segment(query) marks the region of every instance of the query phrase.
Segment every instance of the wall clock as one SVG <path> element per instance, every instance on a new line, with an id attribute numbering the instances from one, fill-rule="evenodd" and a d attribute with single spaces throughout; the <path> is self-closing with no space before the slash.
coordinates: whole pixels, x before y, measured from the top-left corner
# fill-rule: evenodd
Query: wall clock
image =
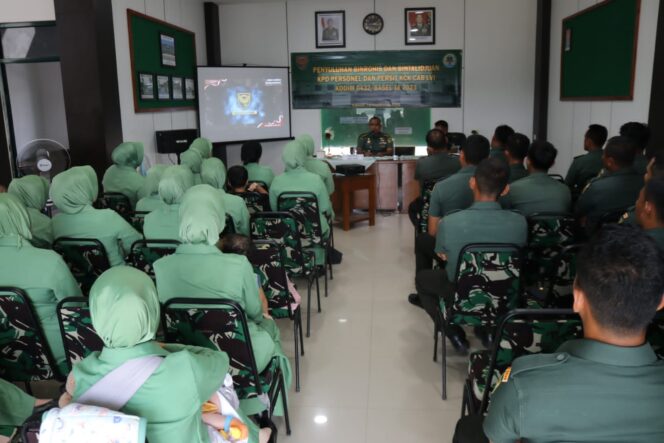
<path id="1" fill-rule="evenodd" d="M 363 27 L 364 31 L 371 35 L 375 35 L 379 33 L 383 30 L 384 24 L 383 18 L 378 14 L 374 13 L 370 13 L 364 18 L 363 23 Z"/>

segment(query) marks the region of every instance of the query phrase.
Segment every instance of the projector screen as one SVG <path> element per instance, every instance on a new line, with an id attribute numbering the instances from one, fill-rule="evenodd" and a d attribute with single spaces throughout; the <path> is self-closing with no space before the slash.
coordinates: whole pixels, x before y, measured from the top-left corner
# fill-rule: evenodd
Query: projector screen
<path id="1" fill-rule="evenodd" d="M 199 115 L 201 136 L 215 142 L 240 142 L 250 140 L 271 140 L 291 138 L 289 74 L 287 67 L 198 67 Z"/>

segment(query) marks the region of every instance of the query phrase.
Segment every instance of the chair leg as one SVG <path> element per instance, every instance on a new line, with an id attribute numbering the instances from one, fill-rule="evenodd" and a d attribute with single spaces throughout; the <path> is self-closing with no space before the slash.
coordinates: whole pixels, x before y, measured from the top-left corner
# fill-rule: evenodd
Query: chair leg
<path id="1" fill-rule="evenodd" d="M 317 274 L 315 274 L 315 279 L 317 296 L 318 312 L 319 314 L 321 311 L 321 301 L 320 296 L 319 279 Z"/>
<path id="2" fill-rule="evenodd" d="M 296 392 L 300 392 L 300 374 L 299 356 L 300 358 L 299 350 L 298 323 L 296 320 L 293 324 L 294 336 L 295 363 L 296 387 Z"/>
<path id="3" fill-rule="evenodd" d="M 446 337 L 444 331 L 444 326 L 441 330 L 442 339 L 441 337 L 442 345 L 442 399 L 445 400 L 447 399 L 446 380 L 446 341 Z"/>
<path id="4" fill-rule="evenodd" d="M 327 299 L 328 295 L 328 273 L 327 266 L 324 266 L 325 290 L 325 296 Z"/>
<path id="5" fill-rule="evenodd" d="M 438 337 L 439 329 L 437 324 L 434 324 L 434 348 L 433 361 L 436 362 L 437 362 L 437 353 L 438 341 Z"/>
<path id="6" fill-rule="evenodd" d="M 289 417 L 288 406 L 286 397 L 286 393 L 285 382 L 283 377 L 283 373 L 280 374 L 281 380 L 281 396 L 284 414 L 285 423 L 286 427 L 286 434 L 290 436 L 291 434 L 290 420 Z"/>
<path id="7" fill-rule="evenodd" d="M 310 323 L 311 303 L 311 291 L 312 283 L 311 279 L 308 279 L 307 303 L 307 329 L 306 336 L 310 338 Z"/>
<path id="8" fill-rule="evenodd" d="M 299 334 L 300 342 L 300 352 L 303 357 L 305 353 L 304 349 L 303 332 L 302 320 L 301 315 L 301 310 L 302 309 L 298 308 L 296 320 L 296 322 L 298 325 Z"/>
<path id="9" fill-rule="evenodd" d="M 33 392 L 31 386 L 31 382 L 27 381 L 25 383 L 24 381 L 26 393 L 30 395 L 31 396 L 33 396 Z"/>

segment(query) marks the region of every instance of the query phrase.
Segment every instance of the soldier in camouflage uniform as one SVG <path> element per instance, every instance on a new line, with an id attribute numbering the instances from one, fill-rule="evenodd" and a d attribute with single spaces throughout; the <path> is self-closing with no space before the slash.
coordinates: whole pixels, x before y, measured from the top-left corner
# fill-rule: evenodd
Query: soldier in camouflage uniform
<path id="1" fill-rule="evenodd" d="M 358 136 L 357 147 L 358 152 L 367 156 L 377 156 L 392 155 L 394 146 L 392 136 L 382 132 L 382 124 L 380 118 L 374 116 L 369 121 L 369 131 Z"/>
<path id="2" fill-rule="evenodd" d="M 439 303 L 441 299 L 448 306 L 454 302 L 456 270 L 460 252 L 467 245 L 473 243 L 510 243 L 519 246 L 525 245 L 527 240 L 527 224 L 525 218 L 521 215 L 501 208 L 497 199 L 509 191 L 509 169 L 506 162 L 493 157 L 480 162 L 469 182 L 475 201 L 470 208 L 447 215 L 441 222 L 436 238 L 435 252 L 446 262 L 445 269 L 421 270 L 416 277 L 417 295 L 422 306 L 432 318 L 434 322 L 438 322 Z M 467 353 L 468 344 L 463 331 L 459 326 L 451 325 L 445 330 L 456 350 Z"/>
<path id="3" fill-rule="evenodd" d="M 504 153 L 510 168 L 510 175 L 509 182 L 510 184 L 518 180 L 527 176 L 528 172 L 524 166 L 524 161 L 528 153 L 528 149 L 530 145 L 530 140 L 526 135 L 519 133 L 515 133 L 509 137 Z"/>
<path id="4" fill-rule="evenodd" d="M 604 126 L 596 124 L 591 124 L 585 134 L 584 141 L 584 149 L 588 154 L 576 156 L 569 168 L 565 178 L 565 182 L 575 196 L 579 195 L 590 180 L 598 175 L 603 166 L 602 158 L 603 154 L 602 149 L 607 138 L 608 131 Z"/>
<path id="5" fill-rule="evenodd" d="M 620 129 L 620 135 L 628 138 L 632 142 L 635 153 L 634 168 L 641 174 L 645 174 L 648 161 L 645 154 L 645 150 L 649 142 L 651 133 L 649 127 L 643 123 L 633 122 L 629 122 L 622 125 Z"/>
<path id="6" fill-rule="evenodd" d="M 664 406 L 664 361 L 658 361 L 652 348 L 646 341 L 646 330 L 657 310 L 664 307 L 664 264 L 655 242 L 637 228 L 622 226 L 607 226 L 585 246 L 579 255 L 574 297 L 574 309 L 582 319 L 585 338 L 566 342 L 553 354 L 541 354 L 519 358 L 505 371 L 495 392 L 483 426 L 486 436 L 494 443 L 522 441 L 550 442 L 555 441 L 595 442 L 645 442 L 664 441 L 664 423 L 661 419 L 661 411 Z"/>
<path id="7" fill-rule="evenodd" d="M 63 344 L 55 312 L 57 303 L 64 298 L 81 296 L 81 290 L 66 264 L 58 254 L 51 250 L 34 248 L 30 243 L 32 236 L 30 230 L 29 217 L 25 209 L 15 196 L 3 192 L 0 196 L 0 265 L 0 281 L 2 286 L 18 287 L 26 291 L 33 306 L 49 347 L 62 374 L 67 374 Z M 19 331 L 20 321 L 12 328 L 18 335 L 26 331 Z M 18 353 L 12 357 L 20 360 L 22 354 Z M 6 366 L 11 366 L 11 362 L 5 362 Z"/>
<path id="8" fill-rule="evenodd" d="M 269 365 L 273 357 L 277 358 L 289 390 L 291 378 L 290 363 L 281 348 L 279 331 L 274 321 L 263 316 L 262 304 L 259 296 L 257 280 L 252 267 L 246 257 L 235 254 L 223 254 L 216 245 L 225 226 L 225 212 L 216 190 L 208 185 L 199 185 L 188 190 L 183 199 L 180 211 L 180 238 L 183 243 L 179 246 L 174 254 L 157 260 L 154 265 L 159 298 L 162 303 L 174 297 L 209 298 L 220 298 L 233 300 L 239 304 L 246 314 L 257 368 L 260 373 Z M 247 414 L 259 413 L 265 406 L 257 399 L 250 399 L 255 400 L 241 406 Z"/>

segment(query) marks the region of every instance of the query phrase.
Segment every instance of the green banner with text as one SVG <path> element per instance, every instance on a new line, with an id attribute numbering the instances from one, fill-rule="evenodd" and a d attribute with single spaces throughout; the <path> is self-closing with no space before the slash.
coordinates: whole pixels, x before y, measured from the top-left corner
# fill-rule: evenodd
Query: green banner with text
<path id="1" fill-rule="evenodd" d="M 293 109 L 353 108 L 360 107 L 461 107 L 461 60 L 462 52 L 458 50 L 423 50 L 421 51 L 381 51 L 293 53 L 291 62 L 293 101 Z"/>

